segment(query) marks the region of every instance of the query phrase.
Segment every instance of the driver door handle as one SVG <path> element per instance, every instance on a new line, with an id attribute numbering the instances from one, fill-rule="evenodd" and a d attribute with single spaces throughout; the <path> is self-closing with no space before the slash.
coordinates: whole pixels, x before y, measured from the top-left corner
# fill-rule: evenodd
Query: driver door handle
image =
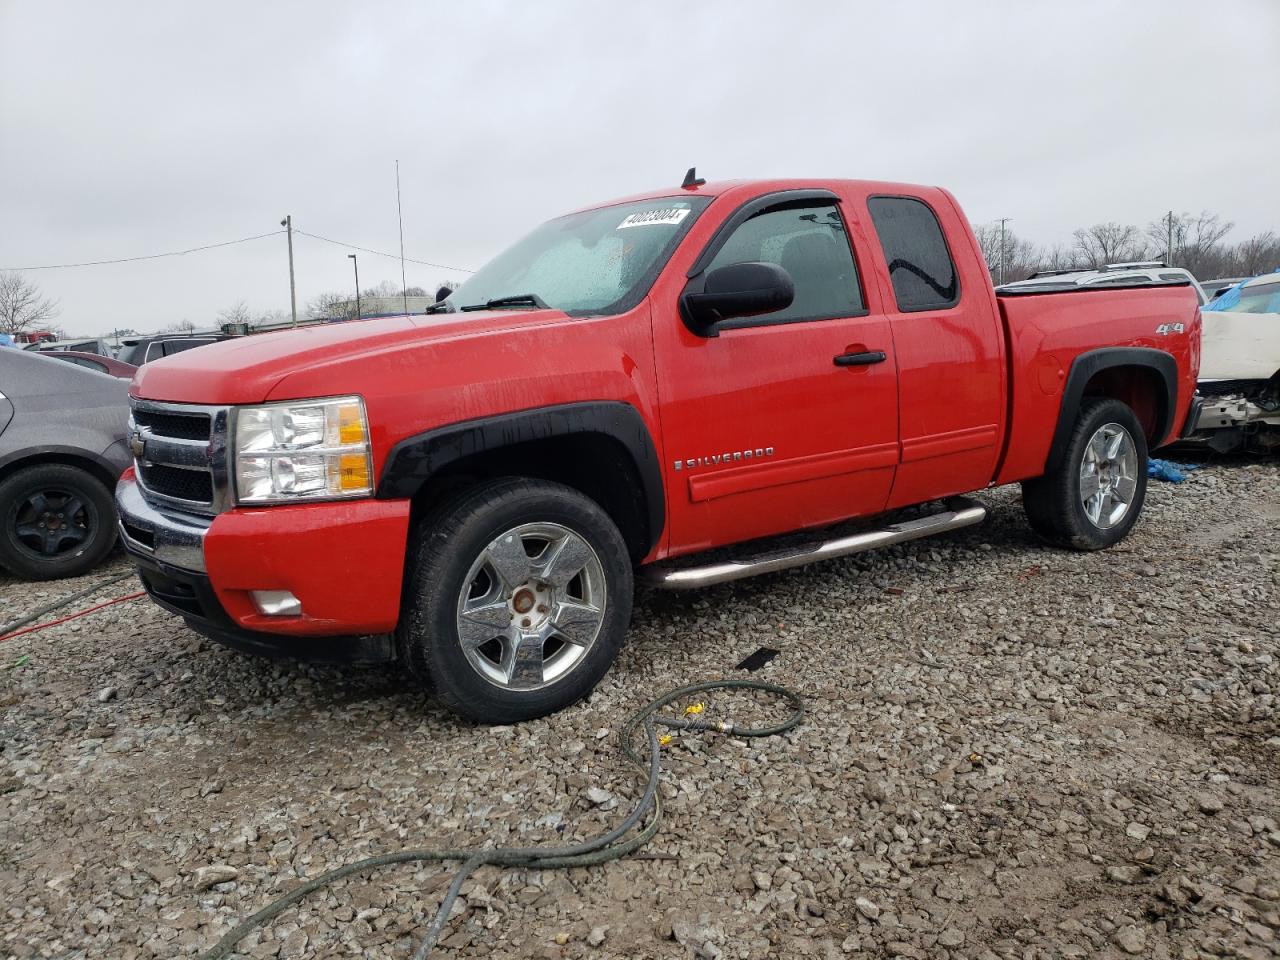
<path id="1" fill-rule="evenodd" d="M 867 351 L 865 352 L 851 352 L 834 356 L 834 365 L 842 367 L 871 365 L 886 361 L 886 354 L 882 351 Z"/>

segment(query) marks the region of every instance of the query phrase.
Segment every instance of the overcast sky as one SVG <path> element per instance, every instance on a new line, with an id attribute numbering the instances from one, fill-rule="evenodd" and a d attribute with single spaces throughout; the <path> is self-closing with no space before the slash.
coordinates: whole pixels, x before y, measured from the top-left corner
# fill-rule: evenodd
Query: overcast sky
<path id="1" fill-rule="evenodd" d="M 407 257 L 474 269 L 543 219 L 593 202 L 677 182 L 692 163 L 709 179 L 768 176 L 883 177 L 952 188 L 975 223 L 1010 216 L 1019 235 L 1040 243 L 1066 241 L 1074 228 L 1106 220 L 1145 224 L 1168 211 L 1216 211 L 1237 224 L 1231 240 L 1280 225 L 1280 3 L 1275 0 L 953 3 L 692 2 L 384 3 L 49 3 L 0 0 L 0 268 L 130 257 L 182 249 L 270 232 L 287 212 L 301 230 L 389 253 L 398 250 L 394 160 L 400 159 Z M 28 275 L 61 304 L 60 325 L 78 335 L 125 327 L 150 331 L 186 318 L 204 327 L 241 298 L 256 312 L 289 308 L 286 238 L 275 236 L 211 251 L 131 264 L 34 271 Z M 300 236 L 295 241 L 299 311 L 315 294 L 352 287 L 348 249 Z M 399 279 L 398 260 L 360 253 L 361 285 Z M 458 271 L 409 263 L 407 283 L 432 288 Z"/>

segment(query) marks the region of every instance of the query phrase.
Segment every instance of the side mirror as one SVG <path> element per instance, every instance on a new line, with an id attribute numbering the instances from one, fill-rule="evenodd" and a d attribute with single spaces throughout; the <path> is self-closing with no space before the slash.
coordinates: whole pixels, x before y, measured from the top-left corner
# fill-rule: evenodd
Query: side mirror
<path id="1" fill-rule="evenodd" d="M 446 285 L 442 285 L 437 290 L 435 294 L 435 302 L 441 302 L 452 294 L 453 289 Z"/>
<path id="2" fill-rule="evenodd" d="M 684 321 L 691 331 L 700 336 L 709 337 L 717 336 L 716 325 L 725 320 L 771 313 L 789 307 L 794 299 L 794 283 L 788 272 L 779 265 L 765 262 L 743 262 L 723 266 L 707 273 L 698 292 L 695 281 L 681 298 L 681 310 Z"/>

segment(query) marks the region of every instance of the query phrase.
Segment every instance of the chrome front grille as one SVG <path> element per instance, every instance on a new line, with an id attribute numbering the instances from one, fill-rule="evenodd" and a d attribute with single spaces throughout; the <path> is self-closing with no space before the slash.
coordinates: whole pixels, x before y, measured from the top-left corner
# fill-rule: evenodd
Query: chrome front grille
<path id="1" fill-rule="evenodd" d="M 227 470 L 228 419 L 229 408 L 131 399 L 130 443 L 139 482 L 147 499 L 175 509 L 208 515 L 219 513 L 230 506 L 230 487 Z"/>

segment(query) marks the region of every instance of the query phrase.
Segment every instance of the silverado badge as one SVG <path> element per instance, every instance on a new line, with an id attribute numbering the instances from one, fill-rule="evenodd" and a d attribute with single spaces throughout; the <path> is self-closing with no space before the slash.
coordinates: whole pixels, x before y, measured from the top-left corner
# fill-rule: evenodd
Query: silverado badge
<path id="1" fill-rule="evenodd" d="M 674 461 L 674 469 L 677 471 L 694 469 L 700 467 L 755 460 L 774 456 L 774 446 L 728 452 Z"/>

